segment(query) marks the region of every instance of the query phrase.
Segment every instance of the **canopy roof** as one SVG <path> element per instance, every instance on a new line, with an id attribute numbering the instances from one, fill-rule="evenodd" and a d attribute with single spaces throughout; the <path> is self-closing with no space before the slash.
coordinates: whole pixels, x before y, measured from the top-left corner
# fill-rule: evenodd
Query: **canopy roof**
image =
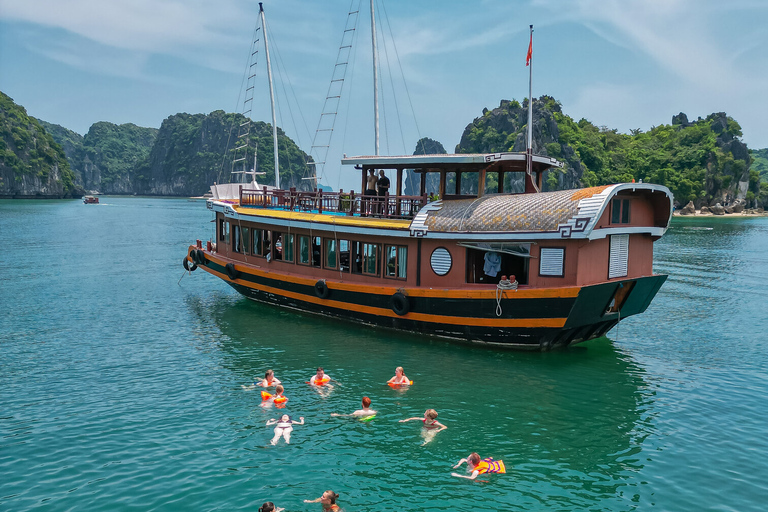
<path id="1" fill-rule="evenodd" d="M 487 154 L 448 154 L 389 156 L 360 156 L 346 157 L 342 158 L 342 164 L 360 166 L 364 169 L 414 169 L 418 172 L 426 172 L 440 170 L 475 172 L 485 169 L 489 171 L 522 172 L 526 171 L 526 153 L 489 153 Z M 533 171 L 540 172 L 554 167 L 563 168 L 563 163 L 547 156 L 533 155 Z"/>

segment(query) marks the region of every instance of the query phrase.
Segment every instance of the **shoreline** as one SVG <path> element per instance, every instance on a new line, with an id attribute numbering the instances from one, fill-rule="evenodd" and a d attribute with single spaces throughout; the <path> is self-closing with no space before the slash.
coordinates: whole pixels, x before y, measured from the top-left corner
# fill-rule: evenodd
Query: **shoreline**
<path id="1" fill-rule="evenodd" d="M 768 211 L 758 212 L 749 212 L 745 211 L 737 213 L 724 213 L 721 215 L 717 215 L 713 213 L 709 212 L 701 213 L 701 211 L 697 210 L 692 214 L 683 214 L 676 210 L 673 213 L 673 217 L 687 217 L 691 218 L 696 217 L 726 217 L 724 218 L 733 217 L 743 217 L 747 218 L 754 217 L 764 217 L 768 216 Z"/>

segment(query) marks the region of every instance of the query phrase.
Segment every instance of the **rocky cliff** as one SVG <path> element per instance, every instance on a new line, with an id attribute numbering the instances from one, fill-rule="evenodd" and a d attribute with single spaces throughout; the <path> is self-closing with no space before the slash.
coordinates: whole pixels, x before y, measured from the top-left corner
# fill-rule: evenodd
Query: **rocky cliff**
<path id="1" fill-rule="evenodd" d="M 0 92 L 0 198 L 60 198 L 77 196 L 82 194 L 75 184 L 75 177 L 70 167 L 63 150 L 35 119 L 28 116 L 26 110 L 17 104 L 8 96 Z"/>

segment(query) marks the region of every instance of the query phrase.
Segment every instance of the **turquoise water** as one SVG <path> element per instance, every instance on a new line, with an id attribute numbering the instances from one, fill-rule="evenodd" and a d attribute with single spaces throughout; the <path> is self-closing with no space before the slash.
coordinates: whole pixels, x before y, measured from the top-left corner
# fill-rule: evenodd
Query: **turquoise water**
<path id="1" fill-rule="evenodd" d="M 656 246 L 655 270 L 671 275 L 646 314 L 625 320 L 605 338 L 557 352 L 535 354 L 493 351 L 316 319 L 246 301 L 217 279 L 200 271 L 185 276 L 180 263 L 189 243 L 212 233 L 211 215 L 202 202 L 173 199 L 103 197 L 100 206 L 73 201 L 0 201 L 0 511 L 253 510 L 268 499 L 290 511 L 320 510 L 320 504 L 303 504 L 329 488 L 339 493 L 344 510 L 660 510 L 763 510 L 768 493 L 768 290 L 768 219 L 675 219 L 672 229 Z M 473 451 L 505 461 L 508 473 L 472 482 L 451 477 L 451 465 Z M 286 409 L 263 409 L 257 392 L 241 389 L 270 367 L 286 385 Z M 432 406 L 449 428 L 424 447 L 417 423 L 397 423 Z M 273 430 L 264 423 L 284 411 L 307 422 L 294 428 L 291 445 L 269 445 Z M 370 396 L 379 415 L 367 424 L 328 415 L 357 409 L 362 395 Z M 322 396 L 305 384 L 319 364 L 340 384 Z M 415 383 L 408 391 L 393 390 L 383 384 L 400 364 Z"/>

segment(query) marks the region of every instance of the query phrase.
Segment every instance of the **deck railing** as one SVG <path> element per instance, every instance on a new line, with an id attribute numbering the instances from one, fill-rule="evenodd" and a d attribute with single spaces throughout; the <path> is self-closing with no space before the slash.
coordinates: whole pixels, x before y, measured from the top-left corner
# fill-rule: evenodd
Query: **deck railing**
<path id="1" fill-rule="evenodd" d="M 298 191 L 294 188 L 287 190 L 273 189 L 269 190 L 265 186 L 262 190 L 246 189 L 240 188 L 240 205 L 244 207 L 268 208 L 319 213 L 344 214 L 350 216 L 367 216 L 383 218 L 406 219 L 412 219 L 427 202 L 427 195 L 419 196 L 390 195 L 380 196 L 373 196 L 357 194 L 353 191 L 325 192 L 321 190 L 314 192 L 306 192 Z"/>

